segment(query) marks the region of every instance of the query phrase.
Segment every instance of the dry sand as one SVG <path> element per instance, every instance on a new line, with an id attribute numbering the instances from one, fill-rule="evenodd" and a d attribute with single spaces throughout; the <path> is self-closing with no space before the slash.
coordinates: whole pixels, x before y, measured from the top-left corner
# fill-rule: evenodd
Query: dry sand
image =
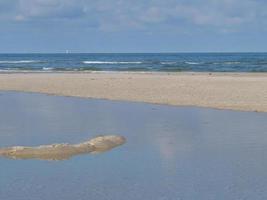
<path id="1" fill-rule="evenodd" d="M 57 95 L 86 97 L 116 100 L 123 100 L 185 106 L 197 106 L 224 109 L 228 109 L 250 111 L 258 111 L 267 112 L 267 73 L 241 73 L 237 74 L 229 73 L 173 73 L 169 74 L 165 73 L 160 74 L 158 73 L 13 73 L 9 74 L 0 74 L 0 90 L 24 91 L 31 92 L 38 92 Z"/>

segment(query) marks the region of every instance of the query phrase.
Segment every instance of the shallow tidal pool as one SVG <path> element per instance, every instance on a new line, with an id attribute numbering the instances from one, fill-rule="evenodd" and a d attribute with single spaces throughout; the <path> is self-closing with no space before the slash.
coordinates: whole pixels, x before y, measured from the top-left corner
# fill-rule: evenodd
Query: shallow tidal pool
<path id="1" fill-rule="evenodd" d="M 267 113 L 243 112 L 191 107 L 180 107 L 116 101 L 86 99 L 82 98 L 50 96 L 42 94 L 11 92 L 0 92 L 0 148 L 15 146 L 34 146 L 57 143 L 78 143 L 102 135 L 116 134 L 126 138 L 126 143 L 107 152 L 96 154 L 78 155 L 66 160 L 55 161 L 23 159 L 10 159 L 0 156 L 0 200 L 50 200 L 54 199 L 71 200 L 124 200 L 128 199 L 137 200 L 230 200 L 245 199 L 262 200 L 267 199 Z"/>

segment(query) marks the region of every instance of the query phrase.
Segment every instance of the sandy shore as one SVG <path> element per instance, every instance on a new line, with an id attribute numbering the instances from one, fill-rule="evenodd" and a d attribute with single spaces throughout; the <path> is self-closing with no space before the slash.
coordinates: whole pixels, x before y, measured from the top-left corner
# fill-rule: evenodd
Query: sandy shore
<path id="1" fill-rule="evenodd" d="M 124 100 L 174 105 L 193 106 L 198 106 L 225 109 L 229 109 L 249 111 L 258 111 L 267 112 L 267 73 L 252 74 L 246 73 L 242 74 L 222 73 L 211 74 L 207 73 L 178 73 L 174 74 L 140 73 L 13 73 L 9 74 L 0 74 L 0 90 L 26 91 L 29 92 L 38 92 L 57 95 L 86 97 L 116 100 Z"/>

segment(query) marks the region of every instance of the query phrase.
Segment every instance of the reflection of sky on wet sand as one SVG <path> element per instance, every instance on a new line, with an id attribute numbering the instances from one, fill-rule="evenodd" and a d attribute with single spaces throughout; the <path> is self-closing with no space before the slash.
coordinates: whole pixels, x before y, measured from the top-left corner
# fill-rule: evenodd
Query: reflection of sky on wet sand
<path id="1" fill-rule="evenodd" d="M 156 105 L 95 100 L 86 100 L 78 98 L 58 97 L 35 94 L 11 93 L 1 93 L 0 98 L 0 146 L 27 145 L 32 146 L 59 142 L 76 143 L 99 134 L 118 134 L 127 137 L 127 143 L 122 146 L 104 154 L 89 156 L 77 156 L 70 160 L 54 163 L 42 161 L 0 159 L 0 199 L 14 200 L 49 199 L 114 199 L 118 200 L 123 199 L 175 199 L 220 199 L 267 199 L 267 159 L 266 113 L 258 113 L 238 112 L 184 107 L 173 107 Z"/>

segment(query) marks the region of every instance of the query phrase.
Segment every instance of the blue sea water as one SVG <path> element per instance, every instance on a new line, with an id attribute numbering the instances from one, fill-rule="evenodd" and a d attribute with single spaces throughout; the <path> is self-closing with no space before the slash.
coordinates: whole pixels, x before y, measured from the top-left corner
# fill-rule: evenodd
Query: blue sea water
<path id="1" fill-rule="evenodd" d="M 73 71 L 132 71 L 175 72 L 184 71 L 207 72 L 267 72 L 267 53 L 114 53 L 110 54 L 86 53 L 80 54 L 0 54 L 0 72 L 11 71 Z"/>

